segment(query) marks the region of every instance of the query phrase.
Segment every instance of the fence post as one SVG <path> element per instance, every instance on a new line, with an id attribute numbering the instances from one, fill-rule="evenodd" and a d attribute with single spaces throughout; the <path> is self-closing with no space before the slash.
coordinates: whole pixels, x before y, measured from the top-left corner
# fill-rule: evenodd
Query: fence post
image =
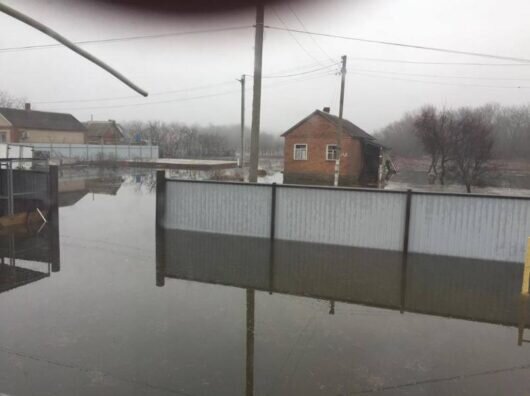
<path id="1" fill-rule="evenodd" d="M 7 160 L 7 202 L 8 216 L 13 216 L 14 214 L 14 198 L 13 175 L 13 170 L 12 161 Z"/>
<path id="2" fill-rule="evenodd" d="M 158 224 L 156 227 L 156 245 L 155 243 L 156 251 L 156 287 L 162 287 L 165 285 L 166 265 L 166 257 L 165 253 L 166 249 L 165 236 L 164 230 Z"/>
<path id="3" fill-rule="evenodd" d="M 128 145 L 128 158 L 130 161 L 131 157 L 131 151 L 130 142 Z"/>
<path id="4" fill-rule="evenodd" d="M 528 238 L 526 256 L 524 266 L 523 275 L 522 288 L 521 293 L 523 294 L 527 294 L 527 296 L 530 292 L 530 237 Z"/>
<path id="5" fill-rule="evenodd" d="M 402 254 L 402 268 L 401 291 L 401 305 L 400 310 L 402 314 L 405 310 L 406 290 L 406 282 L 407 270 L 409 247 L 410 219 L 411 208 L 412 194 L 412 190 L 408 189 L 406 193 L 406 200 L 405 213 L 404 232 Z"/>
<path id="6" fill-rule="evenodd" d="M 166 183 L 165 170 L 157 170 L 156 175 L 156 225 L 157 227 L 161 226 L 163 218 L 165 214 L 166 190 Z"/>
<path id="7" fill-rule="evenodd" d="M 271 205 L 271 209 L 270 230 L 270 240 L 274 240 L 275 236 L 276 204 L 276 191 L 277 187 L 276 183 L 272 183 L 272 190 Z"/>
<path id="8" fill-rule="evenodd" d="M 60 254 L 59 231 L 58 197 L 58 187 L 59 177 L 58 166 L 49 165 L 48 190 L 48 197 L 49 201 L 48 208 L 48 223 L 51 229 L 50 237 L 51 263 L 52 272 L 56 272 L 60 271 Z"/>

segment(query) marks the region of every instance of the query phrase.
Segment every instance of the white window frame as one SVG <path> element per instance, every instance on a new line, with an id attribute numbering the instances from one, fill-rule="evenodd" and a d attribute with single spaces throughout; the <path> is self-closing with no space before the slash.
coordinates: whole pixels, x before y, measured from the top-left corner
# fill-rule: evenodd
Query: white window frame
<path id="1" fill-rule="evenodd" d="M 329 158 L 329 148 L 330 146 L 334 146 L 335 148 L 335 153 L 337 156 L 337 144 L 327 144 L 326 146 L 326 150 L 325 154 L 327 162 L 328 161 L 335 161 L 338 159 L 336 158 Z"/>
<path id="2" fill-rule="evenodd" d="M 308 144 L 302 143 L 295 143 L 293 146 L 293 160 L 298 161 L 308 160 Z M 297 158 L 296 155 L 297 146 L 305 146 L 305 158 Z"/>
<path id="3" fill-rule="evenodd" d="M 1 140 L 0 138 L 0 143 L 4 143 L 4 144 L 9 142 L 9 133 L 8 131 L 0 130 L 0 136 L 4 137 Z"/>

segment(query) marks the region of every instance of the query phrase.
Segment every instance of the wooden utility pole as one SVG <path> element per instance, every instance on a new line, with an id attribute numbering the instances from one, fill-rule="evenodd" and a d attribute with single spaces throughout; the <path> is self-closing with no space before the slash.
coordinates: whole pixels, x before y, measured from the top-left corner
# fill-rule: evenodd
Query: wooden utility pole
<path id="1" fill-rule="evenodd" d="M 337 145 L 335 167 L 334 186 L 338 186 L 339 184 L 340 169 L 341 147 L 341 141 L 343 129 L 343 115 L 344 97 L 345 91 L 346 73 L 347 55 L 342 55 L 341 80 L 340 104 L 339 109 L 339 118 L 337 130 Z"/>
<path id="2" fill-rule="evenodd" d="M 258 2 L 256 16 L 256 20 L 254 66 L 253 95 L 252 121 L 251 128 L 250 160 L 249 173 L 249 182 L 257 183 L 257 177 L 259 154 L 260 113 L 261 111 L 261 95 L 262 73 L 263 40 L 264 34 L 264 6 L 262 2 Z"/>
<path id="3" fill-rule="evenodd" d="M 238 81 L 241 83 L 241 125 L 240 148 L 240 162 L 239 166 L 241 169 L 244 165 L 244 140 L 245 118 L 245 75 L 244 73 Z"/>

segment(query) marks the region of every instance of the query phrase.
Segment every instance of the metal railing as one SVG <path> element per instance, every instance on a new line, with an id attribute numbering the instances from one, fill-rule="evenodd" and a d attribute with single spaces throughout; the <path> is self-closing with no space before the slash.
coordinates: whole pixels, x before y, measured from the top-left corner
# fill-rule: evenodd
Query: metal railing
<path id="1" fill-rule="evenodd" d="M 7 205 L 6 212 L 7 216 L 13 216 L 15 213 L 15 199 L 34 198 L 39 199 L 48 204 L 49 202 L 49 166 L 47 160 L 28 158 L 0 158 L 0 202 L 6 201 Z"/>

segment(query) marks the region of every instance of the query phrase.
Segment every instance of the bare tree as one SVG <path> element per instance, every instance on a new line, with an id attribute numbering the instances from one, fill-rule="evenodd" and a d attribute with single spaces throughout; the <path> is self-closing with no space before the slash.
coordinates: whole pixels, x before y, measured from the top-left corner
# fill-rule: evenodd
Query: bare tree
<path id="1" fill-rule="evenodd" d="M 421 109 L 414 122 L 415 132 L 425 151 L 431 157 L 431 162 L 428 173 L 434 175 L 434 181 L 438 178 L 442 185 L 445 184 L 445 180 L 447 172 L 447 165 L 451 159 L 450 154 L 450 146 L 451 148 L 450 136 L 448 128 L 449 114 L 445 109 L 440 111 L 432 106 L 427 106 Z"/>
<path id="2" fill-rule="evenodd" d="M 21 98 L 15 97 L 4 91 L 0 91 L 0 107 L 15 108 L 23 109 L 26 101 L 24 98 Z"/>
<path id="3" fill-rule="evenodd" d="M 459 179 L 466 187 L 466 191 L 470 194 L 472 186 L 477 184 L 482 179 L 489 169 L 488 164 L 492 157 L 493 139 L 492 135 L 493 129 L 491 120 L 487 111 L 481 110 L 462 109 L 451 114 L 449 125 L 449 129 L 451 137 L 450 152 L 451 150 L 451 169 L 457 179 Z"/>

